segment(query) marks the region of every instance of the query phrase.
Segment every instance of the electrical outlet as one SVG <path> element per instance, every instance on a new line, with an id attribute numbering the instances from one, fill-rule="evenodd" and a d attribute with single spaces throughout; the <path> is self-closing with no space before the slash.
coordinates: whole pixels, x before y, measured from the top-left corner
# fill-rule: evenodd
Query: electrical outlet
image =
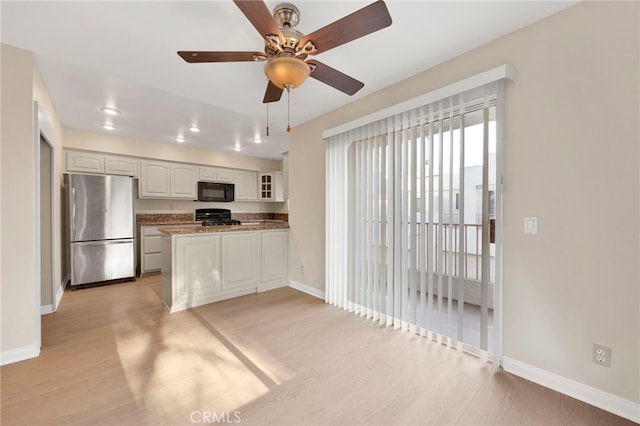
<path id="1" fill-rule="evenodd" d="M 592 363 L 599 365 L 606 367 L 611 367 L 611 348 L 601 345 L 593 344 L 592 357 Z"/>

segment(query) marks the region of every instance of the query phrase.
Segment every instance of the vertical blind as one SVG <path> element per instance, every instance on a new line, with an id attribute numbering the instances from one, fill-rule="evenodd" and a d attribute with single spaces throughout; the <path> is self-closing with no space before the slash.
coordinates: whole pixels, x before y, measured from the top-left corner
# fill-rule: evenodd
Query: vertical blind
<path id="1" fill-rule="evenodd" d="M 420 106 L 326 138 L 326 301 L 385 325 L 416 333 L 459 350 L 479 349 L 482 354 L 492 350 L 491 319 L 496 250 L 490 240 L 491 211 L 500 215 L 500 194 L 495 189 L 497 171 L 495 166 L 496 136 L 502 124 L 496 121 L 500 116 L 502 84 L 500 80 Z"/>

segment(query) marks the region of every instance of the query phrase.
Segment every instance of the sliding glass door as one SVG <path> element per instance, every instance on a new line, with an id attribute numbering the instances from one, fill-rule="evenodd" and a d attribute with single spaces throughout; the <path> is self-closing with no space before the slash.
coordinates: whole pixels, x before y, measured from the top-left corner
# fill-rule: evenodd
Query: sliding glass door
<path id="1" fill-rule="evenodd" d="M 498 198 L 496 180 L 497 130 L 496 83 L 415 109 L 333 137 L 327 141 L 327 301 L 390 326 L 414 332 L 458 349 L 485 353 L 494 351 L 493 320 L 496 269 L 494 235 Z"/>

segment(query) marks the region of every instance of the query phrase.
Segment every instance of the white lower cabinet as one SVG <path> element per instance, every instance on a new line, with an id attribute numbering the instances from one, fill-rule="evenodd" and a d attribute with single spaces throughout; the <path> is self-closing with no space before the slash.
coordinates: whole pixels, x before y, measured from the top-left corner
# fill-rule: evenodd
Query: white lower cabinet
<path id="1" fill-rule="evenodd" d="M 221 237 L 222 277 L 222 289 L 228 289 L 239 288 L 245 286 L 255 286 L 258 282 L 258 241 L 259 234 L 256 232 L 238 232 L 236 233 L 224 233 Z"/>
<path id="2" fill-rule="evenodd" d="M 176 240 L 176 250 L 185 261 L 176 264 L 176 274 L 178 278 L 179 286 L 176 290 L 176 297 L 180 300 L 197 300 L 198 298 L 205 297 L 210 294 L 215 294 L 221 290 L 221 280 L 220 273 L 221 269 L 220 258 L 220 237 L 217 235 L 209 237 L 195 236 L 181 238 Z"/>
<path id="3" fill-rule="evenodd" d="M 161 234 L 158 230 L 158 226 L 141 226 L 139 235 L 140 247 L 140 271 L 139 275 L 143 275 L 159 271 L 161 266 Z"/>
<path id="4" fill-rule="evenodd" d="M 288 229 L 257 231 L 162 235 L 161 259 L 162 265 L 162 295 L 164 303 L 173 312 L 229 298 L 267 290 L 288 285 L 287 263 L 288 255 Z"/>
<path id="5" fill-rule="evenodd" d="M 139 262 L 138 275 L 142 276 L 147 274 L 159 272 L 161 268 L 161 234 L 158 229 L 161 228 L 169 228 L 185 226 L 189 227 L 195 225 L 191 224 L 179 225 L 181 224 L 168 224 L 170 225 L 150 226 L 145 225 L 140 227 L 138 234 L 139 248 Z"/>
<path id="6" fill-rule="evenodd" d="M 286 280 L 288 276 L 288 231 L 284 230 L 275 230 L 271 231 L 262 231 L 261 240 L 261 281 L 266 282 L 277 280 Z"/>

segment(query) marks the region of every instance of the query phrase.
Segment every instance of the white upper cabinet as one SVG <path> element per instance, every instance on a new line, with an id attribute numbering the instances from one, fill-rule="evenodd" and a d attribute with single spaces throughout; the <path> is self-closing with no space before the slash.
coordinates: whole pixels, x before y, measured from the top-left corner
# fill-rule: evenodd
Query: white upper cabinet
<path id="1" fill-rule="evenodd" d="M 198 167 L 198 181 L 208 181 L 215 182 L 234 183 L 234 170 L 230 169 L 219 168 L 213 167 Z"/>
<path id="2" fill-rule="evenodd" d="M 117 156 L 105 155 L 105 174 L 120 175 L 138 177 L 138 165 L 139 161 L 134 158 Z"/>
<path id="3" fill-rule="evenodd" d="M 80 151 L 66 150 L 66 172 L 73 172 L 90 173 L 118 175 L 138 177 L 138 159 L 132 157 L 113 155 L 108 155 L 97 153 L 92 153 Z"/>
<path id="4" fill-rule="evenodd" d="M 140 166 L 139 191 L 139 198 L 171 198 L 171 164 L 163 162 L 141 161 Z"/>
<path id="5" fill-rule="evenodd" d="M 235 171 L 235 200 L 258 200 L 258 173 L 250 171 Z"/>
<path id="6" fill-rule="evenodd" d="M 66 151 L 66 170 L 69 172 L 96 173 L 103 174 L 105 171 L 105 156 L 100 154 L 82 152 L 80 151 Z"/>
<path id="7" fill-rule="evenodd" d="M 280 202 L 284 201 L 283 188 L 283 172 L 275 172 L 259 173 L 258 180 L 258 196 L 260 201 L 269 201 Z"/>
<path id="8" fill-rule="evenodd" d="M 234 183 L 235 177 L 235 171 L 231 169 L 223 169 L 219 168 L 218 170 L 217 168 L 217 181 L 220 182 L 230 183 Z"/>
<path id="9" fill-rule="evenodd" d="M 217 170 L 219 169 L 212 167 L 199 167 L 198 170 L 198 181 L 209 181 L 213 182 L 217 181 Z"/>
<path id="10" fill-rule="evenodd" d="M 197 200 L 196 175 L 196 169 L 194 166 L 179 164 L 171 164 L 171 198 L 182 198 L 192 200 Z"/>
<path id="11" fill-rule="evenodd" d="M 195 200 L 197 198 L 196 181 L 196 167 L 189 165 L 165 162 L 159 162 L 142 160 L 140 164 L 139 193 L 139 198 L 167 198 Z"/>

